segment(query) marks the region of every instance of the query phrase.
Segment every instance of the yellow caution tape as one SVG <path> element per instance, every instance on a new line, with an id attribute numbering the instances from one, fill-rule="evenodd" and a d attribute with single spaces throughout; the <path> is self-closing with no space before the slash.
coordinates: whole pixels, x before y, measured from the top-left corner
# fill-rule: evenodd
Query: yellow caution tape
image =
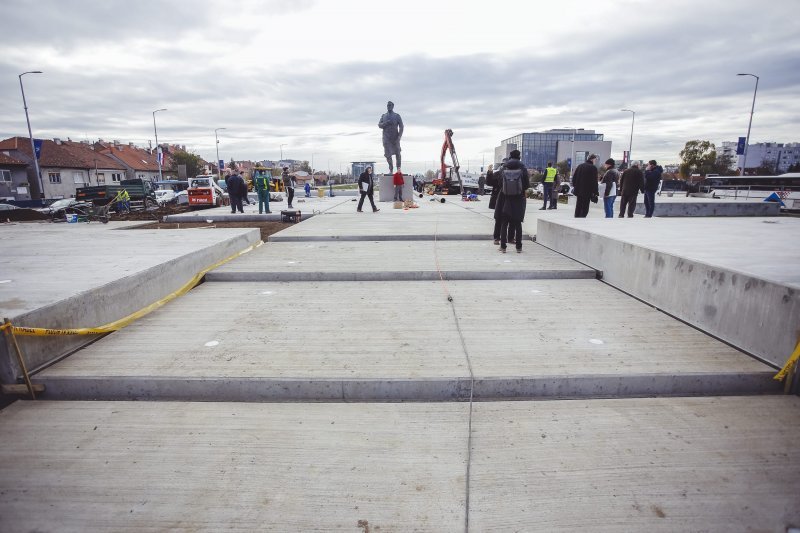
<path id="1" fill-rule="evenodd" d="M 84 335 L 96 335 L 109 333 L 123 328 L 140 318 L 159 308 L 174 299 L 185 294 L 199 283 L 206 273 L 262 245 L 262 241 L 212 265 L 201 271 L 179 289 L 159 300 L 123 318 L 95 328 L 82 328 L 58 329 L 13 326 L 10 322 L 3 324 L 0 330 L 10 328 L 13 335 L 34 336 L 61 336 Z"/>
<path id="2" fill-rule="evenodd" d="M 799 341 L 794 351 L 787 361 L 783 368 L 774 376 L 774 379 L 780 381 L 784 380 L 792 365 L 796 363 L 800 357 L 800 343 Z"/>

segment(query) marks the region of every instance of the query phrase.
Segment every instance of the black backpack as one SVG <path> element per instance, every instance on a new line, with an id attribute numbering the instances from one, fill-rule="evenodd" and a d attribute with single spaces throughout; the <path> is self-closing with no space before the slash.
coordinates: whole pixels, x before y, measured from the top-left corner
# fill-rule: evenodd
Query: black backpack
<path id="1" fill-rule="evenodd" d="M 501 171 L 502 187 L 502 191 L 505 196 L 512 196 L 523 195 L 523 189 L 522 177 L 523 169 L 511 169 L 505 168 Z"/>

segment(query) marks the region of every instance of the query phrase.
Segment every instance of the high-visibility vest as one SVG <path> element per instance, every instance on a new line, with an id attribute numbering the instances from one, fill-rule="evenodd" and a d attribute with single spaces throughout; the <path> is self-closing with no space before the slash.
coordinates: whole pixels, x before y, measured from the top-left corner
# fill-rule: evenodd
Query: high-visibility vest
<path id="1" fill-rule="evenodd" d="M 557 169 L 551 167 L 547 167 L 546 170 L 546 176 L 544 181 L 550 183 L 554 182 L 555 178 L 557 174 Z"/>

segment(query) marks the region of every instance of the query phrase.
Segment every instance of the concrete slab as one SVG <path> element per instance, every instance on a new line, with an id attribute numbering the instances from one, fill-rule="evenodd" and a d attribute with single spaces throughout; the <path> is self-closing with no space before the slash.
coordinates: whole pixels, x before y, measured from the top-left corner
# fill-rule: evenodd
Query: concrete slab
<path id="1" fill-rule="evenodd" d="M 415 209 L 393 209 L 387 205 L 381 204 L 380 211 L 376 213 L 370 212 L 368 207 L 361 213 L 356 212 L 357 204 L 351 201 L 339 204 L 328 210 L 324 214 L 270 236 L 271 242 L 392 240 L 483 240 L 492 238 L 494 221 L 484 216 L 478 216 L 456 204 L 462 203 L 460 197 L 438 197 L 438 199 L 445 198 L 445 203 L 434 201 L 429 197 L 415 199 L 420 207 Z"/>
<path id="2" fill-rule="evenodd" d="M 147 230 L 113 231 L 117 228 L 131 227 L 132 223 L 86 224 L 50 224 L 0 225 L 0 317 L 8 317 L 18 326 L 57 328 L 94 327 L 119 319 L 160 299 L 182 286 L 201 270 L 261 240 L 256 229 L 176 230 Z M 96 337 L 18 337 L 30 371 L 97 338 Z M 21 373 L 4 337 L 0 344 L 0 379 L 7 383 L 15 380 Z"/>
<path id="3" fill-rule="evenodd" d="M 591 220 L 539 220 L 537 242 L 602 271 L 605 281 L 694 325 L 774 364 L 782 366 L 800 338 L 800 219 L 776 218 L 632 219 Z"/>
<path id="4" fill-rule="evenodd" d="M 625 400 L 482 403 L 474 404 L 470 504 L 470 529 L 476 531 L 658 531 L 758 531 L 782 533 L 800 524 L 800 427 L 797 423 L 800 399 L 790 396 L 767 397 L 679 398 L 654 398 Z"/>
<path id="5" fill-rule="evenodd" d="M 271 214 L 259 214 L 257 197 L 251 193 L 250 198 L 252 204 L 243 206 L 243 213 L 232 214 L 229 206 L 197 210 L 171 215 L 164 217 L 164 222 L 204 222 L 211 221 L 216 222 L 239 221 L 247 222 L 268 221 L 281 221 L 280 211 L 288 209 L 287 195 L 282 195 L 282 200 L 269 202 Z M 322 198 L 315 196 L 306 199 L 302 194 L 294 199 L 293 208 L 301 211 L 303 220 L 325 211 L 341 203 L 347 202 L 351 197 L 338 197 L 330 198 L 326 196 Z"/>
<path id="6" fill-rule="evenodd" d="M 521 254 L 512 253 L 500 254 L 499 249 L 490 240 L 478 241 L 385 241 L 353 242 L 312 242 L 302 243 L 270 242 L 256 250 L 207 274 L 206 281 L 372 281 L 439 280 L 440 275 L 446 279 L 562 279 L 595 278 L 595 271 L 533 242 L 526 243 Z"/>
<path id="7" fill-rule="evenodd" d="M 778 216 L 780 212 L 780 204 L 769 202 L 741 200 L 743 201 L 677 197 L 662 197 L 656 197 L 654 212 L 654 217 L 750 217 Z M 635 214 L 644 215 L 646 211 L 643 201 L 637 203 Z M 614 213 L 618 214 L 618 204 Z"/>
<path id="8" fill-rule="evenodd" d="M 18 402 L 0 412 L 0 511 L 4 531 L 221 531 L 463 531 L 465 516 L 467 437 L 469 405 L 462 403 L 440 404 L 258 404 L 100 402 Z"/>
<path id="9" fill-rule="evenodd" d="M 447 294 L 451 295 L 474 373 L 476 398 L 585 397 L 754 393 L 776 392 L 781 385 L 772 379 L 774 370 L 679 322 L 595 280 L 541 281 L 490 281 L 338 283 L 207 283 L 123 330 L 110 335 L 36 375 L 34 381 L 47 387 L 44 397 L 54 399 L 176 399 L 214 401 L 357 400 L 448 400 L 469 398 L 470 382 L 469 366 Z"/>

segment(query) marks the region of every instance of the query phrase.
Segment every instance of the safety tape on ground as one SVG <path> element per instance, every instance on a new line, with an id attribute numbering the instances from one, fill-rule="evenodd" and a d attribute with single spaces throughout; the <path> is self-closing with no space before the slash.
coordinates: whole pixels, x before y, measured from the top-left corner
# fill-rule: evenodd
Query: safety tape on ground
<path id="1" fill-rule="evenodd" d="M 208 267 L 198 273 L 179 289 L 159 300 L 123 318 L 98 327 L 90 328 L 78 328 L 60 329 L 14 326 L 10 321 L 1 325 L 0 330 L 10 329 L 14 335 L 29 336 L 64 336 L 87 335 L 96 335 L 110 333 L 121 329 L 142 317 L 159 308 L 174 299 L 185 294 L 199 283 L 206 273 L 262 245 L 262 241 L 243 250 Z"/>
<path id="2" fill-rule="evenodd" d="M 800 343 L 799 341 L 794 351 L 787 361 L 783 368 L 774 376 L 774 380 L 783 381 L 791 368 L 800 358 Z"/>

